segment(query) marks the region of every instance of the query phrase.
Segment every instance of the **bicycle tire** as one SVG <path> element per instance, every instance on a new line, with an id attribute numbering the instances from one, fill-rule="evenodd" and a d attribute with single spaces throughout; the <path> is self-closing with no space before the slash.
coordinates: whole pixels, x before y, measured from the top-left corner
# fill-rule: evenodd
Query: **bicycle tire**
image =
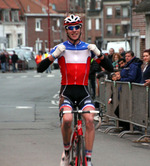
<path id="1" fill-rule="evenodd" d="M 71 166 L 75 166 L 75 162 L 77 151 L 76 153 L 77 149 L 77 143 L 75 141 L 74 136 L 72 139 L 72 143 L 70 151 L 71 156 L 70 160 L 70 164 Z"/>
<path id="2" fill-rule="evenodd" d="M 85 153 L 85 149 L 84 140 L 83 136 L 80 136 L 77 144 L 77 154 L 75 162 L 75 166 L 87 166 L 87 163 Z"/>

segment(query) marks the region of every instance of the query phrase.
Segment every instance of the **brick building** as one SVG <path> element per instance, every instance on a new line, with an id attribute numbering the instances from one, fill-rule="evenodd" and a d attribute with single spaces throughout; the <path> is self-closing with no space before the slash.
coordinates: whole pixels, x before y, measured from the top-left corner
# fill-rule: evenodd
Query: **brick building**
<path id="1" fill-rule="evenodd" d="M 103 1 L 99 0 L 95 1 L 96 0 L 88 0 L 86 8 L 86 19 L 85 17 L 86 22 L 84 23 L 86 23 L 85 28 L 85 33 L 86 41 L 89 43 L 95 43 L 98 47 L 99 48 L 103 47 L 102 46 L 102 10 L 101 6 L 102 4 L 101 2 Z"/>
<path id="2" fill-rule="evenodd" d="M 124 41 L 126 40 L 130 41 L 130 37 L 127 35 L 130 30 L 130 0 L 103 0 L 103 20 L 102 24 L 103 30 L 103 37 L 104 45 L 108 43 L 106 42 L 119 41 Z"/>
<path id="3" fill-rule="evenodd" d="M 139 13 L 135 12 L 135 10 L 138 5 L 142 0 L 134 0 L 132 4 L 132 31 L 131 35 L 132 39 L 132 49 L 135 53 L 135 56 L 136 54 L 139 58 L 141 56 L 141 52 L 145 49 L 145 45 L 146 31 L 146 24 L 145 17 L 143 13 Z"/>
<path id="4" fill-rule="evenodd" d="M 141 1 L 137 1 L 135 2 L 139 2 L 135 4 L 134 13 L 135 11 L 136 15 L 138 18 L 135 18 L 136 20 L 135 24 L 137 24 L 137 29 L 139 29 L 140 37 L 140 52 L 142 56 L 142 51 L 145 49 L 149 49 L 150 47 L 150 1 L 144 0 L 139 0 Z M 139 19 L 140 16 L 141 19 Z M 133 25 L 134 27 L 134 24 Z"/>
<path id="5" fill-rule="evenodd" d="M 48 15 L 48 7 L 44 4 L 40 2 L 42 1 L 36 0 L 16 0 L 20 6 L 21 8 L 22 13 L 21 14 L 26 24 L 25 32 L 26 34 L 26 46 L 33 47 L 35 52 L 38 53 L 39 50 L 48 51 L 49 44 L 51 48 L 52 47 L 57 44 L 61 42 L 63 39 L 63 31 L 61 28 L 61 26 L 64 16 L 63 14 L 60 14 L 53 10 L 52 9 L 50 6 L 49 11 L 49 16 Z M 49 27 L 48 29 L 48 25 L 50 23 Z M 48 18 L 49 18 L 49 22 L 48 23 Z M 50 34 L 50 39 L 49 36 L 49 32 Z"/>

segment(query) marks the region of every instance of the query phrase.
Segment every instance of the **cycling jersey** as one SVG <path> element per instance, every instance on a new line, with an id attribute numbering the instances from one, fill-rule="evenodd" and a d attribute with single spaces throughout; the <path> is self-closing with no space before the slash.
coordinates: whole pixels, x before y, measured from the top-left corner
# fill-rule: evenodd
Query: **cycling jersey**
<path id="1" fill-rule="evenodd" d="M 77 45 L 73 45 L 71 42 L 67 41 L 64 41 L 66 42 L 60 43 L 65 45 L 66 49 L 58 58 L 58 62 L 62 76 L 61 84 L 64 85 L 88 85 L 88 79 L 89 75 L 91 58 L 93 58 L 95 55 L 88 49 L 88 45 L 90 44 L 80 41 Z M 51 54 L 56 50 L 57 46 L 53 48 L 50 53 Z"/>

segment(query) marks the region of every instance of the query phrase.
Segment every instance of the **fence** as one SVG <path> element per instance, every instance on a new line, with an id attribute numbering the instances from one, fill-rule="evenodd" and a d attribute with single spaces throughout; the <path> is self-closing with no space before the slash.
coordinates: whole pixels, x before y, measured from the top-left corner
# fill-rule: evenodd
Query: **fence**
<path id="1" fill-rule="evenodd" d="M 150 116 L 150 92 L 149 88 L 144 86 L 141 84 L 132 83 L 132 84 L 128 82 L 122 82 L 118 81 L 116 82 L 108 80 L 104 80 L 106 81 L 100 79 L 98 84 L 97 85 L 97 90 L 96 95 L 97 93 L 96 101 L 100 103 L 105 109 L 105 117 L 108 119 L 112 119 L 116 121 L 117 122 L 115 127 L 111 127 L 107 128 L 106 133 L 115 128 L 120 128 L 119 124 L 119 120 L 120 121 L 128 122 L 130 125 L 130 130 L 128 131 L 121 132 L 119 135 L 121 138 L 124 134 L 129 133 L 137 133 L 140 131 L 134 131 L 134 126 L 138 126 L 144 128 L 145 130 L 145 135 L 147 135 L 148 124 Z M 108 104 L 109 97 L 110 98 L 112 98 L 112 103 Z M 119 108 L 118 110 L 116 109 Z"/>

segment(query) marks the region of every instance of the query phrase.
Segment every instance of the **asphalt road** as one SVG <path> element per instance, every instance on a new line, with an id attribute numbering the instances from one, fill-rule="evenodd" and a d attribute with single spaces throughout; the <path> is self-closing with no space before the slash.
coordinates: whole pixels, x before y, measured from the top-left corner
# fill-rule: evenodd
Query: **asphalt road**
<path id="1" fill-rule="evenodd" d="M 29 71 L 22 73 L 8 73 L 0 74 L 0 166 L 59 166 L 60 159 L 63 147 L 62 144 L 62 140 L 60 132 L 58 112 L 58 96 L 60 84 L 60 75 L 59 70 L 53 70 L 51 74 L 41 73 L 43 74 L 38 74 L 34 71 Z M 134 143 L 133 141 L 141 136 L 126 135 L 122 138 L 120 138 L 114 133 L 106 134 L 102 132 L 106 128 L 102 126 L 100 131 L 96 131 L 95 142 L 93 150 L 93 156 L 92 161 L 94 166 L 150 166 L 150 144 L 146 143 Z"/>

